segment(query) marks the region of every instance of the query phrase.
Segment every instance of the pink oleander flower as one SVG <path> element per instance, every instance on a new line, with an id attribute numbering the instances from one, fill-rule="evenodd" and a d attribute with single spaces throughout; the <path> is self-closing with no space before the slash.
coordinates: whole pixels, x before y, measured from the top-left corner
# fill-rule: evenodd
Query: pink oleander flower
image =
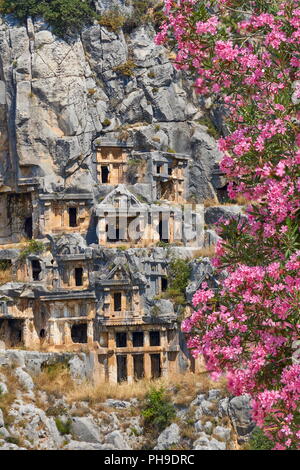
<path id="1" fill-rule="evenodd" d="M 300 396 L 300 368 L 292 345 L 299 340 L 300 324 L 300 236 L 299 225 L 300 203 L 300 136 L 298 123 L 300 119 L 297 103 L 300 97 L 299 47 L 300 43 L 300 0 L 285 0 L 248 5 L 249 1 L 237 0 L 232 8 L 232 0 L 166 0 L 166 20 L 158 37 L 159 43 L 175 41 L 177 51 L 176 68 L 189 71 L 196 77 L 195 85 L 196 92 L 214 99 L 214 105 L 221 104 L 225 131 L 217 143 L 223 158 L 219 164 L 228 181 L 228 194 L 231 199 L 244 200 L 247 219 L 221 221 L 216 230 L 220 237 L 212 263 L 220 280 L 220 292 L 214 292 L 205 283 L 194 296 L 193 303 L 196 310 L 182 323 L 182 328 L 189 336 L 188 344 L 194 357 L 203 355 L 208 369 L 215 377 L 225 373 L 230 391 L 235 394 L 247 393 L 252 397 L 253 416 L 257 424 L 274 443 L 274 448 L 280 450 L 300 448 L 299 410 Z"/>

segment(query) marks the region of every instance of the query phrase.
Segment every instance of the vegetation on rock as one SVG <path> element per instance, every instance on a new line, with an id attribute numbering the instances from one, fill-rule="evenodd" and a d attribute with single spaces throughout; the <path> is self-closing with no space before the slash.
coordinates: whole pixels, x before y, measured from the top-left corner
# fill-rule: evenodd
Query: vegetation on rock
<path id="1" fill-rule="evenodd" d="M 5 15 L 8 14 L 12 14 L 19 20 L 24 21 L 29 17 L 42 17 L 53 27 L 53 31 L 58 35 L 63 36 L 68 33 L 74 33 L 80 31 L 82 27 L 91 22 L 95 17 L 95 12 L 92 6 L 93 2 L 89 0 L 41 0 L 17 0 L 13 1 L 9 0 L 0 0 L 0 13 Z"/>
<path id="2" fill-rule="evenodd" d="M 30 240 L 25 248 L 20 252 L 19 259 L 22 261 L 26 259 L 29 255 L 34 254 L 39 254 L 43 253 L 45 248 L 43 243 L 39 241 L 32 239 L 34 240 Z"/>
<path id="3" fill-rule="evenodd" d="M 176 415 L 174 406 L 168 398 L 165 391 L 163 387 L 157 389 L 153 387 L 151 388 L 146 397 L 144 407 L 141 413 L 144 419 L 144 425 L 146 429 L 156 432 L 159 432 L 166 428 L 172 421 Z"/>

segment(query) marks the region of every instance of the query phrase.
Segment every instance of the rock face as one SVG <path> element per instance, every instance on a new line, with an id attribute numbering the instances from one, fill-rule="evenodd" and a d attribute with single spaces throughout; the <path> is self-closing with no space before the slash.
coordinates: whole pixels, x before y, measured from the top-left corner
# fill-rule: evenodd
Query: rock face
<path id="1" fill-rule="evenodd" d="M 98 443 L 100 442 L 100 434 L 98 429 L 94 422 L 89 418 L 81 418 L 77 417 L 72 419 L 71 431 L 77 440 L 85 442 Z"/>
<path id="2" fill-rule="evenodd" d="M 251 417 L 249 396 L 228 397 L 224 390 L 214 389 L 204 392 L 200 381 L 196 386 L 192 402 L 188 397 L 184 405 L 175 405 L 176 415 L 175 422 L 171 423 L 161 432 L 156 434 L 145 429 L 141 412 L 145 405 L 145 401 L 134 397 L 134 388 L 129 400 L 108 399 L 102 403 L 101 398 L 88 401 L 79 401 L 73 398 L 64 387 L 58 388 L 55 393 L 40 389 L 40 384 L 32 370 L 29 375 L 27 366 L 11 368 L 7 361 L 1 368 L 0 380 L 6 387 L 6 397 L 4 401 L 0 392 L 0 450 L 50 450 L 54 449 L 65 450 L 140 450 L 151 447 L 156 450 L 216 450 L 237 449 L 239 445 L 247 441 L 254 427 Z M 30 364 L 25 351 L 24 362 Z M 173 386 L 168 385 L 168 391 L 172 394 Z M 170 395 L 170 403 L 174 400 L 175 395 Z M 47 355 L 40 353 L 42 361 Z M 5 406 L 8 399 L 9 406 Z"/>
<path id="3" fill-rule="evenodd" d="M 191 83 L 172 67 L 166 48 L 153 44 L 155 32 L 150 24 L 134 30 L 125 37 L 123 31 L 113 32 L 97 24 L 84 29 L 78 37 L 63 40 L 53 35 L 48 26 L 41 20 L 28 20 L 26 25 L 20 25 L 7 18 L 1 20 L 0 29 L 0 92 L 1 132 L 4 143 L 0 149 L 0 170 L 4 183 L 10 186 L 16 184 L 19 178 L 38 178 L 45 192 L 50 193 L 65 190 L 98 191 L 93 168 L 93 141 L 100 136 L 115 137 L 126 131 L 133 140 L 136 147 L 144 151 L 151 149 L 165 150 L 170 149 L 179 153 L 191 154 L 194 161 L 190 179 L 190 193 L 200 201 L 216 195 L 213 180 L 214 168 L 220 157 L 215 141 L 207 135 L 206 128 L 196 123 L 202 113 L 196 98 L 190 93 Z M 121 66 L 130 60 L 136 65 L 124 76 Z M 107 6 L 105 2 L 100 2 L 102 8 Z"/>
<path id="4" fill-rule="evenodd" d="M 254 424 L 251 418 L 251 410 L 250 399 L 248 395 L 244 395 L 239 397 L 235 397 L 229 402 L 228 409 L 228 413 L 234 425 L 236 431 L 241 438 L 241 442 L 245 436 L 246 438 L 252 432 L 254 428 Z"/>
<path id="5" fill-rule="evenodd" d="M 169 261 L 173 258 L 192 258 L 198 250 L 215 244 L 217 237 L 213 229 L 205 233 L 203 200 L 211 199 L 217 203 L 226 189 L 226 182 L 217 165 L 221 157 L 216 142 L 200 122 L 204 115 L 199 98 L 193 91 L 191 79 L 173 67 L 170 50 L 155 44 L 155 28 L 151 23 L 134 28 L 113 30 L 96 21 L 73 36 L 57 37 L 42 18 L 27 18 L 26 23 L 19 23 L 9 15 L 0 19 L 0 245 L 0 263 L 7 267 L 7 280 L 0 287 L 0 338 L 6 348 L 23 345 L 26 349 L 61 350 L 77 350 L 86 345 L 84 350 L 95 353 L 89 359 L 76 356 L 69 363 L 73 376 L 90 375 L 96 364 L 102 381 L 108 376 L 113 382 L 145 376 L 150 378 L 188 365 L 189 353 L 180 343 L 173 301 L 167 299 Z M 147 355 L 146 359 L 128 357 L 128 365 L 108 354 L 116 349 L 121 334 L 130 345 L 140 333 L 140 354 L 146 354 L 147 344 L 157 347 L 156 358 Z M 208 261 L 194 266 L 192 279 L 187 291 L 188 302 L 203 276 L 214 277 Z M 95 2 L 99 13 L 119 6 L 125 16 L 134 14 L 134 2 Z M 24 356 L 16 354 L 17 367 L 23 367 Z M 153 328 L 158 338 L 151 338 Z M 20 371 L 28 390 L 30 386 Z M 123 331 L 111 329 L 121 326 Z M 180 348 L 182 361 L 178 360 Z"/>
<path id="6" fill-rule="evenodd" d="M 159 435 L 155 449 L 159 450 L 163 450 L 168 449 L 173 445 L 178 444 L 180 441 L 180 430 L 177 424 L 174 423 L 168 427 Z"/>

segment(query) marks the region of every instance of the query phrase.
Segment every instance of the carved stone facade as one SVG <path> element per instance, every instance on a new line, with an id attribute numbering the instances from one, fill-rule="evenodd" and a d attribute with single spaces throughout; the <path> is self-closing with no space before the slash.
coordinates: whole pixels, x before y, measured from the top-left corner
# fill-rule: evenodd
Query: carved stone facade
<path id="1" fill-rule="evenodd" d="M 43 190 L 42 178 L 19 178 L 15 189 L 3 187 L 0 193 L 0 245 L 0 339 L 9 347 L 21 347 L 51 351 L 88 351 L 96 357 L 98 378 L 103 381 L 108 380 L 113 382 L 130 381 L 144 377 L 153 378 L 180 371 L 183 361 L 186 367 L 193 367 L 187 352 L 182 350 L 177 318 L 172 302 L 163 297 L 168 288 L 168 266 L 171 256 L 168 250 L 175 249 L 179 258 L 188 249 L 193 250 L 201 248 L 204 242 L 204 206 L 191 207 L 185 215 L 182 206 L 186 201 L 186 183 L 188 176 L 189 161 L 188 156 L 164 152 L 136 152 L 130 146 L 107 143 L 95 146 L 95 187 L 91 186 L 89 192 L 67 192 L 51 193 Z"/>

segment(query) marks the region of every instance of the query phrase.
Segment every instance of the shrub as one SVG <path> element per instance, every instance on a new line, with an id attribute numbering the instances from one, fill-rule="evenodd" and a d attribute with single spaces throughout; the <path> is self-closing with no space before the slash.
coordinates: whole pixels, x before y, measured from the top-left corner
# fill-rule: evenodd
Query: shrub
<path id="1" fill-rule="evenodd" d="M 207 127 L 207 132 L 212 138 L 216 139 L 216 140 L 220 138 L 220 133 L 219 131 L 213 122 L 212 118 L 208 115 L 205 115 L 197 121 L 199 124 L 204 126 Z"/>
<path id="2" fill-rule="evenodd" d="M 144 421 L 144 425 L 145 429 L 151 432 L 152 431 L 160 432 L 168 426 L 172 421 L 176 415 L 174 406 L 169 400 L 163 388 L 155 389 L 156 388 L 151 388 L 146 397 L 145 403 L 141 413 L 143 417 Z"/>
<path id="3" fill-rule="evenodd" d="M 249 441 L 249 444 L 250 450 L 272 450 L 274 446 L 274 444 L 263 432 L 260 428 L 255 428 L 253 432 Z"/>
<path id="4" fill-rule="evenodd" d="M 187 260 L 179 259 L 173 259 L 170 263 L 168 268 L 169 280 L 169 290 L 177 291 L 180 293 L 184 294 L 186 288 L 188 284 L 191 273 L 191 268 Z"/>
<path id="5" fill-rule="evenodd" d="M 53 0 L 49 1 L 29 0 L 17 1 L 13 2 L 10 0 L 0 0 L 0 14 L 13 14 L 15 17 L 23 22 L 30 16 L 34 18 L 35 17 L 42 16 L 52 27 L 54 32 L 59 36 L 63 36 L 69 33 L 76 33 L 84 26 L 92 21 L 95 16 L 95 13 L 92 7 L 93 2 L 90 0 Z"/>
<path id="6" fill-rule="evenodd" d="M 71 424 L 71 419 L 68 419 L 65 423 L 61 418 L 57 417 L 55 420 L 56 426 L 60 434 L 63 435 L 70 434 Z"/>
<path id="7" fill-rule="evenodd" d="M 102 15 L 100 15 L 98 19 L 98 23 L 102 26 L 103 26 L 112 31 L 116 32 L 121 28 L 122 28 L 126 20 L 126 18 L 120 13 L 119 9 L 115 8 L 117 9 L 108 10 Z"/>
<path id="8" fill-rule="evenodd" d="M 43 253 L 44 249 L 45 249 L 43 243 L 33 239 L 34 240 L 30 240 L 27 245 L 20 253 L 19 257 L 22 261 L 26 259 L 27 257 L 28 256 L 32 254 L 39 254 Z"/>

